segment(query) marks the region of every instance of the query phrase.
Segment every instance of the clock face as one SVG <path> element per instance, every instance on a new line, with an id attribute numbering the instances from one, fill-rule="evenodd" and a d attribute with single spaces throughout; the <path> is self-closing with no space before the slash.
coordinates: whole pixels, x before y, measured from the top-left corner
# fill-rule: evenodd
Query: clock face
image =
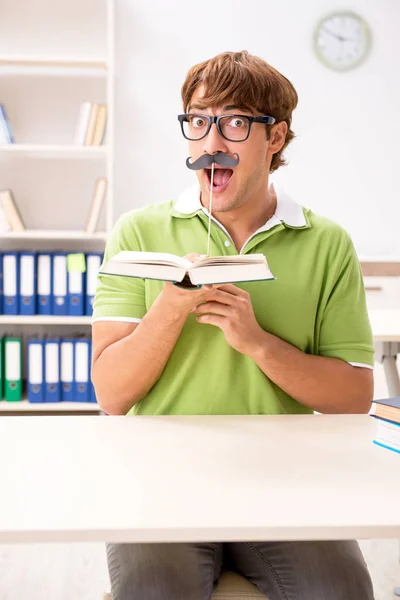
<path id="1" fill-rule="evenodd" d="M 359 16 L 350 12 L 333 13 L 325 17 L 320 21 L 315 31 L 314 40 L 314 45 L 315 51 L 319 59 L 327 66 L 336 70 L 347 70 L 353 68 L 361 63 L 367 55 L 371 46 L 371 35 L 370 30 L 366 22 Z"/>

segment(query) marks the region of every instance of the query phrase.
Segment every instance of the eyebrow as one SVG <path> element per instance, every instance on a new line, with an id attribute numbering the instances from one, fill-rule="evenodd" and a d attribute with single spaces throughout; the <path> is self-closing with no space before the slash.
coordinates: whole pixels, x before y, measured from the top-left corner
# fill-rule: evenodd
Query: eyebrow
<path id="1" fill-rule="evenodd" d="M 239 111 L 246 112 L 251 112 L 251 110 L 249 107 L 245 106 L 240 107 L 235 105 L 227 105 L 222 108 L 223 111 L 241 110 Z M 193 104 L 188 107 L 188 111 L 189 113 L 192 109 L 197 110 L 201 111 L 206 109 L 207 107 L 202 106 L 198 104 Z"/>

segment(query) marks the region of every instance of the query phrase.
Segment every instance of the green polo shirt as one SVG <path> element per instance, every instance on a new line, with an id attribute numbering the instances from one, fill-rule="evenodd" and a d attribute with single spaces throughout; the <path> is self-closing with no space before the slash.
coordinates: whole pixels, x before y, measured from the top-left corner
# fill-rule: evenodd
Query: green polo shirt
<path id="1" fill-rule="evenodd" d="M 374 358 L 372 335 L 367 312 L 363 280 L 358 259 L 349 235 L 337 224 L 302 207 L 275 186 L 277 193 L 277 207 L 275 215 L 246 242 L 240 253 L 261 253 L 265 255 L 276 280 L 236 284 L 250 293 L 256 318 L 262 328 L 288 342 L 305 353 L 341 359 L 358 367 L 373 368 Z M 199 414 L 272 414 L 313 412 L 287 394 L 270 380 L 251 359 L 230 347 L 220 329 L 211 325 L 197 323 L 195 315 L 189 315 L 181 334 L 160 378 L 145 397 L 133 407 L 129 413 L 143 415 Z M 176 202 L 170 201 L 129 212 L 118 220 L 107 244 L 104 262 L 122 250 L 132 250 L 165 252 L 183 256 L 191 252 L 206 254 L 208 217 L 200 202 L 199 188 L 194 186 L 183 193 Z M 163 288 L 163 282 L 116 276 L 100 275 L 94 303 L 93 322 L 100 320 L 140 322 Z M 213 219 L 211 231 L 211 255 L 234 255 L 238 252 L 224 227 Z"/>

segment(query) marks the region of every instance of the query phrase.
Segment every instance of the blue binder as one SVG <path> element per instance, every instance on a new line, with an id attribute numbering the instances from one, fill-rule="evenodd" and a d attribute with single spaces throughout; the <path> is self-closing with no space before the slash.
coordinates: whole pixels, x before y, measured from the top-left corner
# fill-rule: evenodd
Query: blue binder
<path id="1" fill-rule="evenodd" d="M 52 315 L 52 255 L 49 253 L 39 253 L 37 259 L 37 311 L 39 315 Z"/>
<path id="2" fill-rule="evenodd" d="M 90 398 L 89 389 L 89 339 L 81 337 L 74 340 L 74 396 L 74 400 L 78 402 L 88 402 Z"/>
<path id="3" fill-rule="evenodd" d="M 91 316 L 93 311 L 93 302 L 96 290 L 97 284 L 97 277 L 99 272 L 103 257 L 103 255 L 99 253 L 91 253 L 86 255 L 86 292 L 85 313 L 87 316 Z"/>
<path id="4" fill-rule="evenodd" d="M 64 316 L 68 314 L 67 297 L 67 254 L 58 252 L 53 254 L 52 267 L 52 315 Z"/>
<path id="5" fill-rule="evenodd" d="M 32 403 L 40 403 L 44 402 L 44 344 L 43 340 L 35 338 L 29 338 L 27 344 L 27 361 L 28 365 L 27 388 L 27 393 L 28 401 Z"/>
<path id="6" fill-rule="evenodd" d="M 60 340 L 57 336 L 53 338 L 49 337 L 44 340 L 45 362 L 45 402 L 59 402 L 61 399 L 60 372 Z"/>
<path id="7" fill-rule="evenodd" d="M 92 360 L 93 346 L 92 339 L 90 339 L 89 342 L 89 401 L 93 403 L 97 403 L 97 402 L 94 385 L 91 379 L 91 368 Z"/>
<path id="8" fill-rule="evenodd" d="M 61 374 L 60 378 L 61 384 L 61 401 L 74 401 L 74 338 L 61 338 L 60 348 Z"/>
<path id="9" fill-rule="evenodd" d="M 5 315 L 18 315 L 19 303 L 18 299 L 19 295 L 19 256 L 17 252 L 7 252 L 3 254 L 3 311 Z"/>
<path id="10" fill-rule="evenodd" d="M 20 266 L 19 271 L 19 287 L 20 291 L 19 298 L 19 314 L 24 315 L 32 315 L 36 314 L 36 252 L 21 251 L 19 257 Z"/>
<path id="11" fill-rule="evenodd" d="M 84 300 L 85 296 L 84 291 L 85 273 L 78 271 L 69 271 L 68 274 L 68 315 L 73 316 L 84 316 Z"/>
<path id="12" fill-rule="evenodd" d="M 0 314 L 3 314 L 3 256 L 0 252 Z"/>

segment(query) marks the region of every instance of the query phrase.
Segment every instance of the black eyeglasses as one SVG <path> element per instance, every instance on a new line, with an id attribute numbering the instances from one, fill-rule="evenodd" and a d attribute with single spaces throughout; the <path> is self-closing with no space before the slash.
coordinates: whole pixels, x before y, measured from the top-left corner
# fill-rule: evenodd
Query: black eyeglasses
<path id="1" fill-rule="evenodd" d="M 236 114 L 213 116 L 187 113 L 178 115 L 178 119 L 181 125 L 182 133 L 185 138 L 191 141 L 198 141 L 207 136 L 213 123 L 215 123 L 219 134 L 228 141 L 238 142 L 242 142 L 248 139 L 252 123 L 260 123 L 270 125 L 275 124 L 276 120 L 273 116 L 251 116 Z"/>

